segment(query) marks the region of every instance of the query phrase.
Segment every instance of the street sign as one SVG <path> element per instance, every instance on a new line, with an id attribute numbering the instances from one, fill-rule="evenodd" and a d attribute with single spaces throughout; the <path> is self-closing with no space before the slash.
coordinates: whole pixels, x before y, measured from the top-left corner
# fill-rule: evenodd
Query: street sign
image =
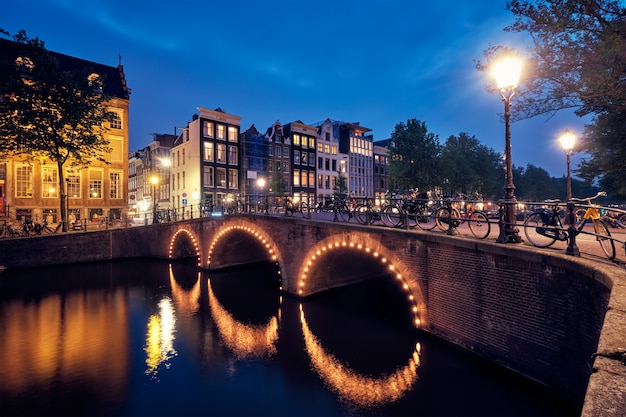
<path id="1" fill-rule="evenodd" d="M 183 199 L 182 200 L 182 204 L 185 205 L 187 204 L 187 199 L 185 198 Z"/>

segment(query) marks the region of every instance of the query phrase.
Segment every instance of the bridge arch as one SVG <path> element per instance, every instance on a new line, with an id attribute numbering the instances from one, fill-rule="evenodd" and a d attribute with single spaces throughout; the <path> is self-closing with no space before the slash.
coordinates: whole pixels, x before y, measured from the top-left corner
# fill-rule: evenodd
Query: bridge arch
<path id="1" fill-rule="evenodd" d="M 198 266 L 201 266 L 201 253 L 199 241 L 194 232 L 186 228 L 183 227 L 176 230 L 170 239 L 168 254 L 169 259 L 184 257 L 191 255 L 196 257 L 198 262 Z M 181 243 L 186 240 L 191 243 L 191 247 L 182 249 L 184 256 L 181 256 Z M 178 255 L 176 252 L 178 249 Z"/>
<path id="2" fill-rule="evenodd" d="M 247 235 L 257 242 L 262 249 L 264 260 L 271 260 L 277 267 L 279 276 L 284 269 L 284 265 L 277 245 L 270 235 L 261 228 L 252 223 L 247 222 L 243 220 L 224 224 L 216 230 L 207 252 L 207 256 L 206 267 L 210 269 L 227 267 L 253 261 L 259 261 L 263 259 L 254 259 L 255 254 L 244 254 L 238 257 L 230 251 L 228 259 L 215 259 L 216 251 L 220 249 L 220 244 L 224 242 L 225 238 L 235 233 L 242 233 Z M 283 290 L 281 282 L 280 289 Z"/>
<path id="3" fill-rule="evenodd" d="M 325 283 L 321 281 L 320 277 L 310 277 L 315 265 L 319 262 L 328 254 L 336 250 L 346 250 L 359 252 L 375 261 L 394 277 L 398 285 L 403 289 L 408 301 L 414 325 L 419 328 L 426 324 L 426 299 L 418 277 L 411 277 L 409 271 L 413 270 L 389 248 L 385 247 L 379 240 L 373 239 L 369 233 L 341 233 L 325 238 L 306 252 L 297 274 L 297 293 L 301 298 L 327 289 Z M 344 282 L 349 283 L 351 277 L 346 277 Z M 338 280 L 334 277 L 335 285 Z"/>

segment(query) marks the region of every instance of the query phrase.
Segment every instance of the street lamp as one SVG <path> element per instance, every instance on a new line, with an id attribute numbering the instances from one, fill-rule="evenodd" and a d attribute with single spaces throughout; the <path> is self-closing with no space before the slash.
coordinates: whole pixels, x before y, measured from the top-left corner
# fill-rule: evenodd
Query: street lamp
<path id="1" fill-rule="evenodd" d="M 152 224 L 156 223 L 157 210 L 156 193 L 156 187 L 159 181 L 159 180 L 157 176 L 153 176 L 149 179 L 152 185 L 152 193 L 153 211 L 153 215 Z"/>
<path id="2" fill-rule="evenodd" d="M 563 149 L 566 155 L 567 165 L 567 198 L 568 202 L 572 197 L 571 175 L 570 166 L 570 159 L 573 149 L 576 137 L 573 133 L 566 129 L 564 133 L 560 137 L 560 141 Z"/>
<path id="3" fill-rule="evenodd" d="M 264 178 L 260 177 L 261 178 L 258 178 L 256 182 L 257 188 L 257 199 L 255 211 L 258 211 L 259 204 L 260 202 L 259 195 L 258 195 L 260 190 L 262 192 L 266 184 L 266 180 Z"/>
<path id="4" fill-rule="evenodd" d="M 505 129 L 505 141 L 506 175 L 504 189 L 505 193 L 504 200 L 505 205 L 504 218 L 504 229 L 496 241 L 502 243 L 518 243 L 522 241 L 516 223 L 516 208 L 517 202 L 514 192 L 515 188 L 513 180 L 511 149 L 510 132 L 510 105 L 521 74 L 521 60 L 511 57 L 504 57 L 493 65 L 491 72 L 495 79 L 504 105 Z"/>

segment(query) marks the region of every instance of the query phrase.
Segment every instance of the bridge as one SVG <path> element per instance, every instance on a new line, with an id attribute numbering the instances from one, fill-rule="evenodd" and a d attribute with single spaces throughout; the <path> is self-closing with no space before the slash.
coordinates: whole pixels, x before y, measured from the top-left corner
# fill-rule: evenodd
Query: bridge
<path id="1" fill-rule="evenodd" d="M 594 366 L 601 371 L 593 374 L 592 379 L 616 374 L 609 368 L 619 365 L 625 344 L 624 333 L 617 331 L 626 321 L 626 272 L 622 267 L 603 264 L 592 260 L 533 248 L 526 245 L 510 245 L 458 235 L 353 224 L 282 216 L 236 214 L 231 216 L 201 218 L 136 227 L 26 238 L 0 240 L 0 265 L 13 268 L 144 257 L 170 259 L 195 258 L 202 269 L 217 270 L 255 262 L 273 262 L 282 278 L 278 284 L 284 293 L 303 299 L 330 289 L 348 285 L 385 273 L 400 288 L 414 326 L 549 385 L 571 398 L 584 399 L 590 369 Z M 623 372 L 617 380 L 626 386 Z M 602 392 L 604 383 L 595 387 Z"/>

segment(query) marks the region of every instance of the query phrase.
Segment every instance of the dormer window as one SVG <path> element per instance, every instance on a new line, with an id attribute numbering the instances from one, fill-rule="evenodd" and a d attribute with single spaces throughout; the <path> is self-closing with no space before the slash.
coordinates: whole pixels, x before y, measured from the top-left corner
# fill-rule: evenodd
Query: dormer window
<path id="1" fill-rule="evenodd" d="M 101 93 L 103 92 L 102 87 L 102 81 L 100 75 L 96 73 L 93 73 L 88 76 L 88 81 L 90 86 L 96 91 Z"/>

